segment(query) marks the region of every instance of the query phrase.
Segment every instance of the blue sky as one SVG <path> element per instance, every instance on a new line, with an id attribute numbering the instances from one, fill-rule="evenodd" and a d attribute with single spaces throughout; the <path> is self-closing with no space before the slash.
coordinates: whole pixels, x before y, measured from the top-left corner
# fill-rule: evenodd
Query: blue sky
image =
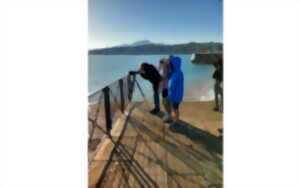
<path id="1" fill-rule="evenodd" d="M 88 0 L 88 37 L 89 41 L 88 45 L 89 49 L 109 47 L 124 44 L 129 44 L 141 40 L 149 40 L 156 43 L 175 44 L 191 42 L 206 42 L 211 41 L 222 42 L 223 38 L 223 4 L 222 0 Z"/>

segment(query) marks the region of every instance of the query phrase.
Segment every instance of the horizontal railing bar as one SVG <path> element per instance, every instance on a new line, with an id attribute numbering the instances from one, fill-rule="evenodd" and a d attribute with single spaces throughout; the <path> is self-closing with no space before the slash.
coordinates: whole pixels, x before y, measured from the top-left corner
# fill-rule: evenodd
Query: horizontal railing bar
<path id="1" fill-rule="evenodd" d="M 109 87 L 112 83 L 116 82 L 115 81 L 111 83 L 103 87 L 104 88 L 97 89 L 88 94 L 88 97 L 91 97 L 101 91 L 106 87 Z M 129 75 L 125 75 L 127 76 L 121 77 L 122 78 L 115 80 L 117 81 L 121 79 L 123 79 L 127 77 Z"/>
<path id="2" fill-rule="evenodd" d="M 94 91 L 88 94 L 88 97 L 91 97 L 102 90 L 104 88 L 108 86 L 105 86 L 105 87 L 98 89 L 97 89 Z"/>

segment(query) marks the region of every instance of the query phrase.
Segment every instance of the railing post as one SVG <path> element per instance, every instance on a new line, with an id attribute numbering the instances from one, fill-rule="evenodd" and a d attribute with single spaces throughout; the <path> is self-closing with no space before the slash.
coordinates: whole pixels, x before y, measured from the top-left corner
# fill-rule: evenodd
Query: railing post
<path id="1" fill-rule="evenodd" d="M 132 88 L 131 75 L 128 75 L 127 78 L 128 92 L 128 100 L 131 101 L 132 95 Z"/>
<path id="2" fill-rule="evenodd" d="M 123 79 L 120 79 L 119 82 L 120 90 L 120 94 L 121 108 L 122 113 L 124 113 L 125 106 L 125 102 L 123 88 Z"/>
<path id="3" fill-rule="evenodd" d="M 133 98 L 133 94 L 135 85 L 136 78 L 136 74 L 134 74 L 132 80 L 132 96 Z"/>
<path id="4" fill-rule="evenodd" d="M 105 107 L 105 111 L 106 125 L 106 129 L 109 134 L 112 127 L 111 113 L 110 104 L 110 89 L 107 85 L 107 87 L 103 88 L 104 97 Z"/>

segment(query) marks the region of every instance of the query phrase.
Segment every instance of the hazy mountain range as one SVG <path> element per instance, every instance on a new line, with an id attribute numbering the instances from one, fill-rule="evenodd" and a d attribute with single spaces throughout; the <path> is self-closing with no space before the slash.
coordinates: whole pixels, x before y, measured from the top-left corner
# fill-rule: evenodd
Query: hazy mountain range
<path id="1" fill-rule="evenodd" d="M 190 54 L 198 52 L 202 49 L 207 49 L 211 52 L 222 52 L 223 50 L 223 45 L 222 43 L 212 42 L 204 42 L 202 43 L 192 42 L 184 44 L 179 44 L 171 45 L 159 43 L 154 43 L 148 40 L 144 40 L 142 41 L 138 41 L 131 44 L 130 45 L 126 44 L 108 48 L 97 49 L 89 50 L 89 54 L 113 55 L 132 55 L 155 54 Z"/>
<path id="2" fill-rule="evenodd" d="M 147 45 L 151 44 L 158 45 L 165 45 L 162 43 L 154 43 L 148 40 L 140 40 L 142 41 L 138 41 L 131 44 L 126 44 L 115 46 L 113 47 L 133 47 Z"/>

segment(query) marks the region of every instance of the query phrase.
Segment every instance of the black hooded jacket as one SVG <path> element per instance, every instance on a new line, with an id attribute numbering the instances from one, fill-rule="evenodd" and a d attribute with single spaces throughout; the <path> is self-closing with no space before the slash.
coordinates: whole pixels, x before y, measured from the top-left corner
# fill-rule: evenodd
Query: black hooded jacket
<path id="1" fill-rule="evenodd" d="M 146 63 L 143 64 L 144 73 L 141 73 L 141 76 L 145 79 L 149 80 L 152 84 L 157 85 L 161 80 L 161 76 L 158 71 L 153 65 Z"/>
<path id="2" fill-rule="evenodd" d="M 215 71 L 213 75 L 213 77 L 216 81 L 221 82 L 223 81 L 223 67 L 221 67 L 216 70 Z"/>

